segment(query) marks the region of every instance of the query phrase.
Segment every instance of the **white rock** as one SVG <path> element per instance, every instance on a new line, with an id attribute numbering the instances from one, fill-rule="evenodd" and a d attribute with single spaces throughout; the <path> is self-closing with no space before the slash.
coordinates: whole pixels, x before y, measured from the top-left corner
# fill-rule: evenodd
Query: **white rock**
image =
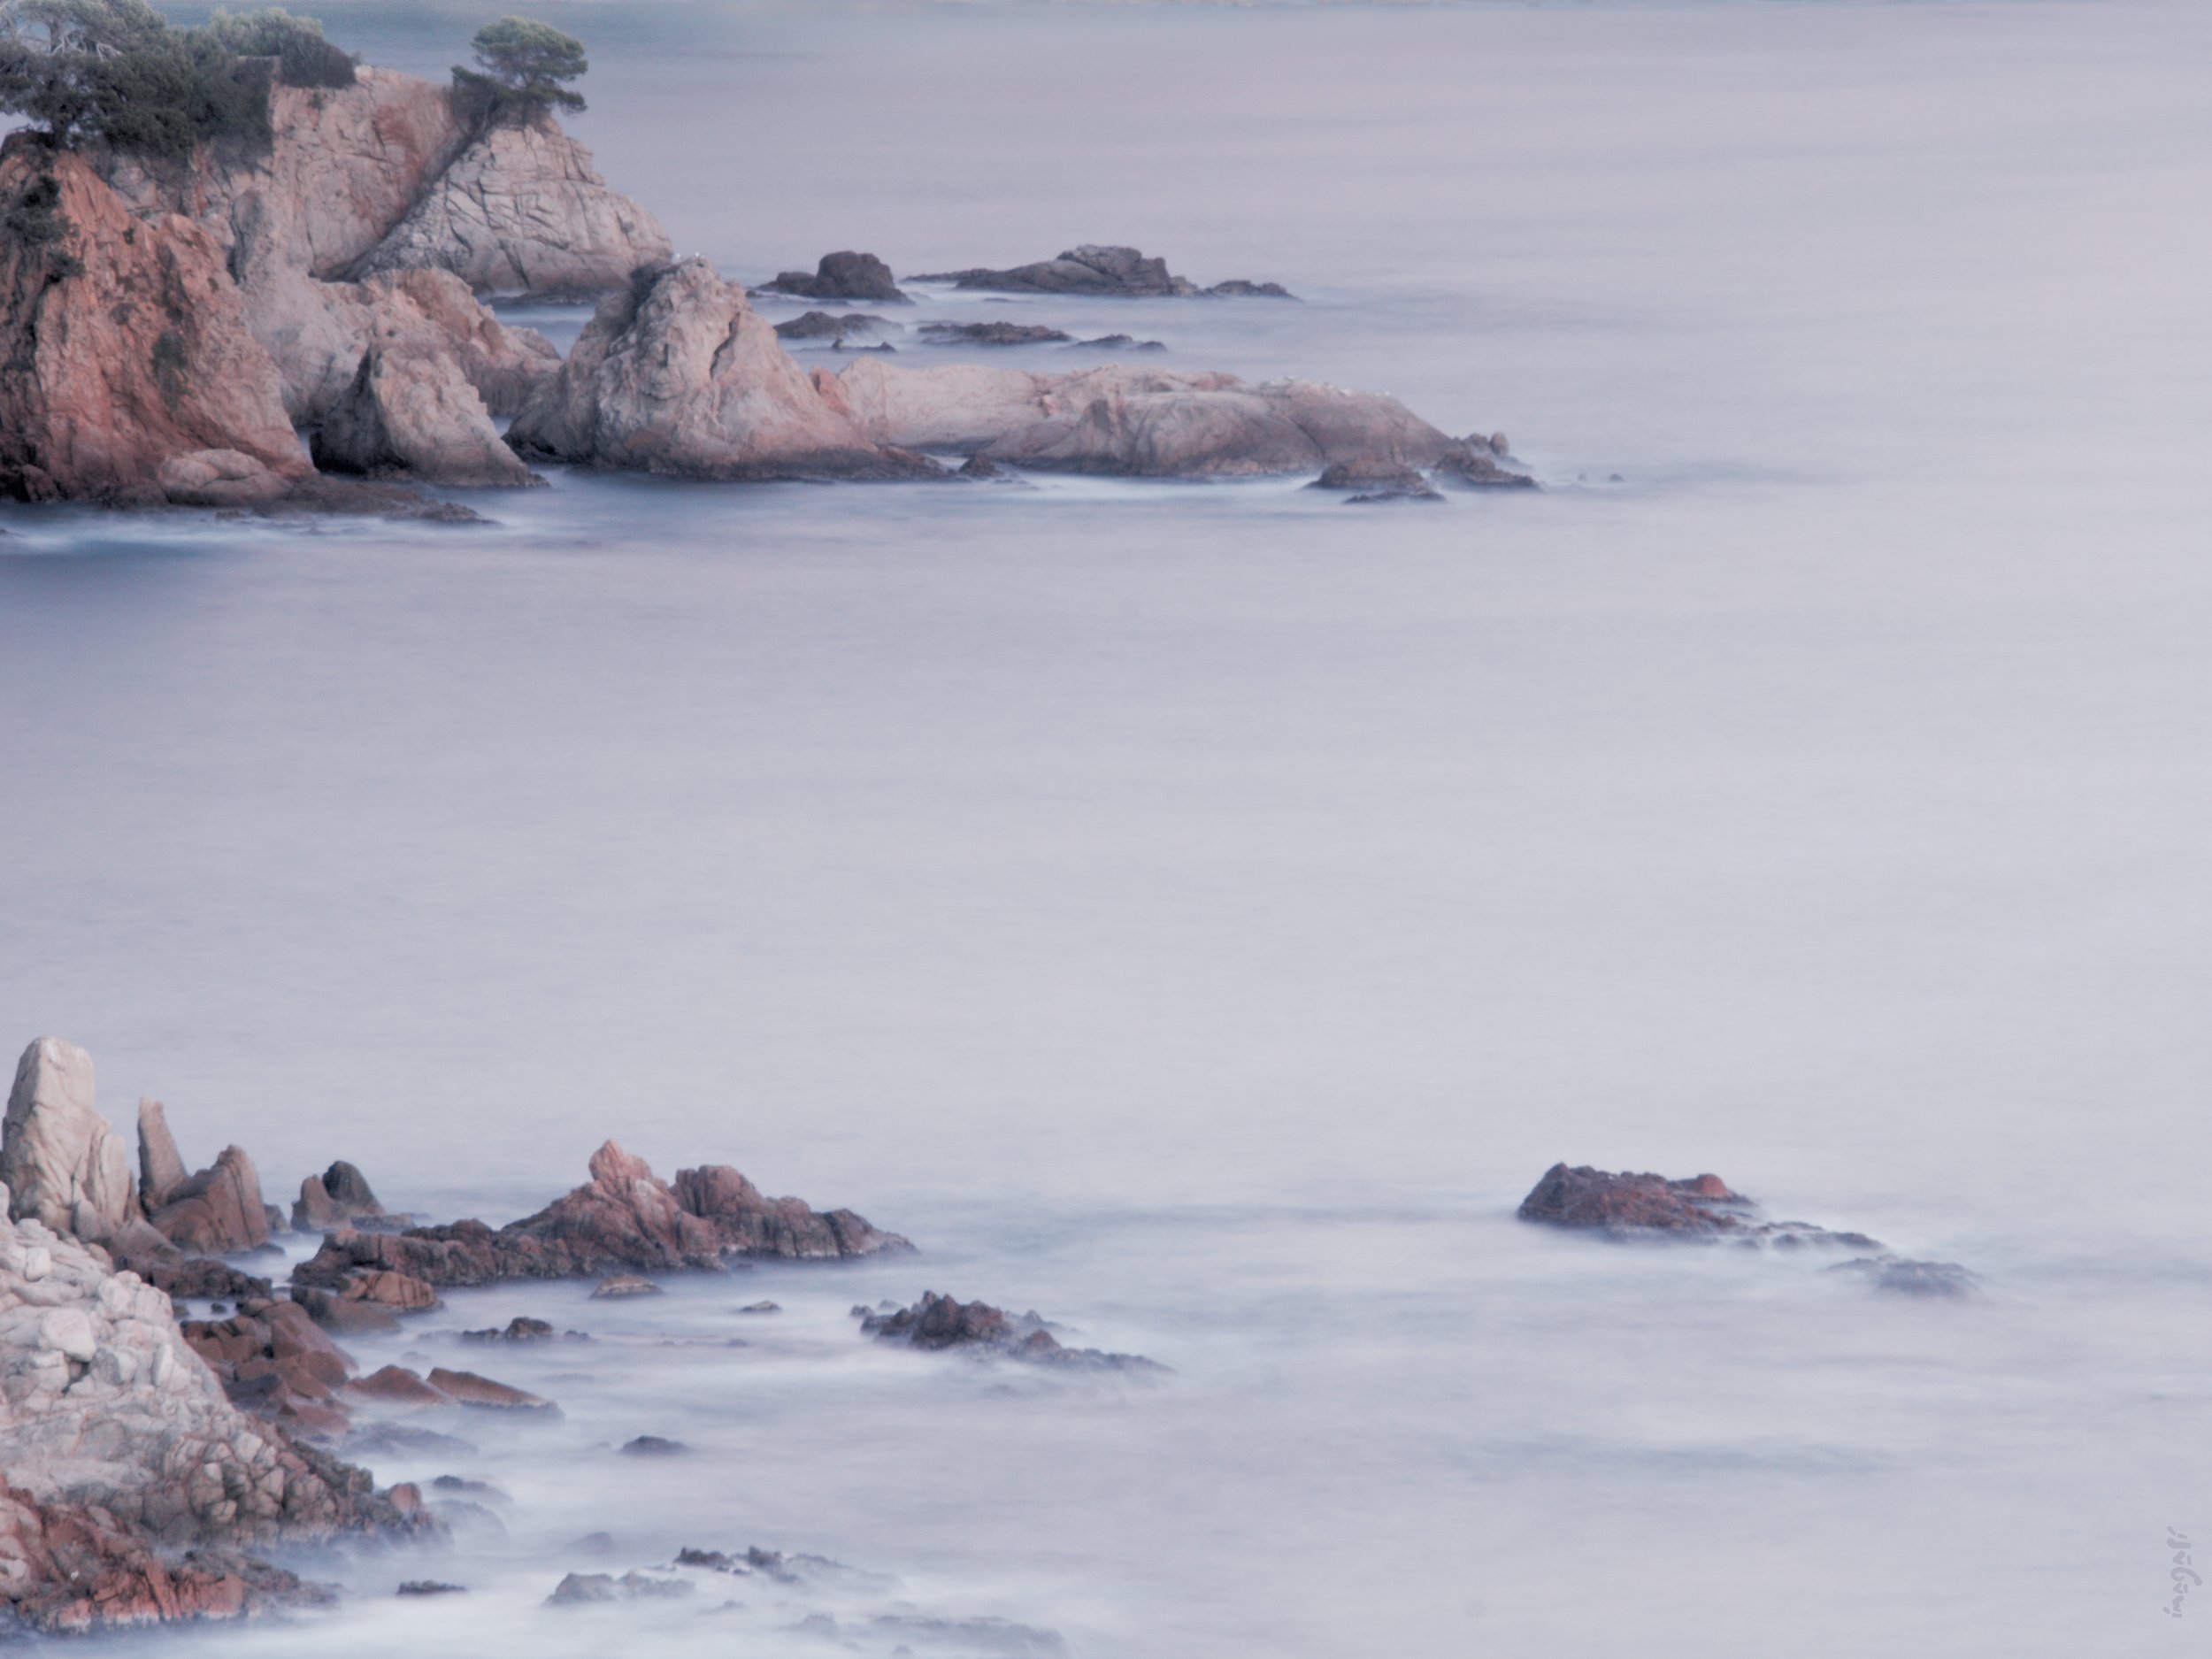
<path id="1" fill-rule="evenodd" d="M 0 1137 L 0 1177 L 11 1189 L 11 1216 L 35 1218 L 46 1226 L 93 1242 L 111 1237 L 138 1212 L 127 1149 L 94 1107 L 94 1074 L 91 1058 L 82 1048 L 59 1039 L 42 1036 L 28 1047 L 20 1059 Z"/>
<path id="2" fill-rule="evenodd" d="M 98 1344 L 90 1317 L 81 1310 L 74 1307 L 50 1310 L 40 1322 L 39 1340 L 41 1348 L 57 1350 L 68 1359 L 83 1362 L 93 1359 Z"/>

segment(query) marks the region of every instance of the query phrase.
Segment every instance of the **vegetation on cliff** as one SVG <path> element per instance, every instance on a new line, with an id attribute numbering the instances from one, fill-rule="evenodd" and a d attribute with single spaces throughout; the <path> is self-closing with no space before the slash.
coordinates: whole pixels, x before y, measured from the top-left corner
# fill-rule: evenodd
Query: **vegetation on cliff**
<path id="1" fill-rule="evenodd" d="M 7 0 L 0 5 L 0 112 L 26 116 L 57 149 L 97 142 L 139 156 L 184 157 L 202 142 L 230 136 L 268 142 L 272 83 L 326 88 L 351 85 L 354 60 L 322 37 L 319 24 L 275 10 L 235 17 L 218 12 L 204 28 L 175 29 L 144 0 Z"/>
<path id="2" fill-rule="evenodd" d="M 582 42 L 543 22 L 510 15 L 479 30 L 471 42 L 478 69 L 456 65 L 452 72 L 456 90 L 480 103 L 488 119 L 526 120 L 555 108 L 575 113 L 587 108 L 584 97 L 565 84 L 582 76 L 589 68 Z"/>

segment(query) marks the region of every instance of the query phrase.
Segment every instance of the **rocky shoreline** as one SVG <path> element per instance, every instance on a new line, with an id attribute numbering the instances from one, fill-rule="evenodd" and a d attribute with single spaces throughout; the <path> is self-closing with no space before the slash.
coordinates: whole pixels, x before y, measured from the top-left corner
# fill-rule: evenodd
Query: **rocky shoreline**
<path id="1" fill-rule="evenodd" d="M 1463 484 L 1526 486 L 1533 480 L 1480 437 L 1449 437 L 1389 397 L 1287 380 L 1250 385 L 1228 373 L 1107 367 L 1056 375 L 956 364 L 908 370 L 868 357 L 835 373 L 801 367 L 738 286 L 698 257 L 680 258 L 651 211 L 609 187 L 547 109 L 488 107 L 448 87 L 365 65 L 345 84 L 269 87 L 269 140 L 209 139 L 182 157 L 150 157 L 24 129 L 0 142 L 0 498 L 293 511 L 474 515 L 416 494 L 416 486 L 485 489 L 537 485 L 533 462 L 726 481 L 949 480 L 973 456 L 1017 468 L 1146 478 L 1256 477 L 1352 466 L 1428 470 Z M 1289 297 L 1276 284 L 1233 281 L 1202 289 L 1134 249 L 1086 245 L 1031 265 L 906 279 L 1021 295 Z M 910 303 L 884 260 L 848 250 L 755 291 L 815 299 Z M 566 360 L 541 334 L 501 322 L 488 299 L 597 300 L 598 309 Z M 1048 338 L 1061 331 L 994 322 L 925 337 L 986 348 Z M 807 326 L 835 343 L 880 321 L 826 316 Z M 1108 335 L 1087 349 L 1151 351 L 1159 343 Z"/>
<path id="2" fill-rule="evenodd" d="M 385 1332 L 444 1306 L 441 1292 L 541 1279 L 595 1279 L 595 1301 L 657 1294 L 654 1275 L 718 1272 L 756 1260 L 850 1262 L 910 1256 L 915 1246 L 849 1210 L 770 1196 L 726 1164 L 683 1169 L 669 1182 L 611 1140 L 591 1156 L 587 1181 L 533 1214 L 497 1227 L 475 1219 L 427 1225 L 386 1210 L 360 1169 L 342 1160 L 304 1178 L 289 1215 L 265 1201 L 254 1160 L 236 1145 L 188 1174 L 160 1102 L 141 1101 L 135 1156 L 96 1108 L 92 1058 L 74 1044 L 44 1036 L 19 1062 L 0 1142 L 6 1224 L 0 1227 L 0 1624 L 65 1633 L 186 1619 L 227 1619 L 328 1601 L 335 1592 L 272 1561 L 270 1551 L 359 1537 L 434 1540 L 473 1515 L 465 1480 L 378 1488 L 343 1456 L 459 1445 L 403 1419 L 421 1412 L 557 1419 L 558 1402 L 462 1364 L 385 1365 L 365 1374 L 341 1339 Z M 1681 1179 L 1560 1164 L 1545 1172 L 1518 1209 L 1520 1221 L 1619 1241 L 1694 1242 L 1843 1257 L 1831 1268 L 1884 1292 L 1938 1299 L 1973 1295 L 1980 1281 L 1957 1263 L 1905 1259 L 1863 1234 L 1773 1219 L 1713 1174 Z M 1138 1383 L 1167 1369 L 1145 1356 L 1068 1347 L 1045 1317 L 926 1291 L 915 1303 L 853 1307 L 861 1337 L 926 1354 Z M 518 1315 L 503 1325 L 445 1333 L 485 1355 L 591 1338 Z M 659 1593 L 663 1577 L 632 1575 L 572 1584 L 554 1605 Z M 290 1231 L 316 1240 L 280 1284 L 252 1269 L 288 1260 L 273 1239 Z M 630 1456 L 683 1456 L 682 1442 L 647 1433 L 619 1449 Z M 780 1310 L 762 1299 L 735 1310 L 757 1318 Z"/>

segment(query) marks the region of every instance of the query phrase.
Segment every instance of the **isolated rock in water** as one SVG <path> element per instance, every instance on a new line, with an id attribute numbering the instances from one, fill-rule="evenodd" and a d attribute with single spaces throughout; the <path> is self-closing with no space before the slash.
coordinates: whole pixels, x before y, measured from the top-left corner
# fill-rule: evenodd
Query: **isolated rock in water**
<path id="1" fill-rule="evenodd" d="M 1127 351 L 1163 352 L 1169 349 L 1164 342 L 1156 340 L 1138 340 L 1125 334 L 1115 334 L 1075 342 L 1077 349 Z"/>
<path id="2" fill-rule="evenodd" d="M 11 1218 L 35 1217 L 49 1228 L 95 1243 L 114 1239 L 139 1213 L 126 1145 L 95 1109 L 94 1064 L 86 1050 L 58 1038 L 42 1037 L 31 1043 L 19 1059 L 0 1137 L 0 1180 L 7 1187 Z"/>
<path id="3" fill-rule="evenodd" d="M 805 342 L 822 341 L 841 343 L 849 337 L 875 335 L 887 330 L 890 326 L 886 319 L 865 313 L 854 312 L 839 315 L 822 311 L 809 311 L 799 317 L 775 325 L 773 329 L 780 340 Z"/>
<path id="4" fill-rule="evenodd" d="M 970 344 L 989 346 L 1010 346 L 1071 342 L 1071 337 L 1064 331 L 1039 325 L 1025 325 L 1000 320 L 962 324 L 937 322 L 921 325 L 920 332 L 928 342 L 935 344 Z"/>
<path id="5" fill-rule="evenodd" d="M 1052 1334 L 1047 1323 L 1033 1311 L 1018 1317 L 979 1301 L 964 1304 L 950 1297 L 926 1291 L 919 1302 L 907 1308 L 883 1314 L 856 1307 L 864 1333 L 883 1340 L 932 1350 L 957 1348 L 975 1350 L 1027 1363 L 1090 1370 L 1156 1371 L 1166 1369 L 1142 1356 L 1064 1348 Z"/>
<path id="6" fill-rule="evenodd" d="M 1625 1239 L 1644 1238 L 1724 1240 L 1788 1251 L 1813 1248 L 1863 1250 L 1876 1253 L 1839 1265 L 1837 1270 L 1862 1275 L 1878 1288 L 1914 1295 L 1955 1296 L 1973 1294 L 1980 1281 L 1956 1264 L 1902 1259 L 1862 1232 L 1833 1232 L 1804 1222 L 1768 1220 L 1755 1203 L 1710 1173 L 1678 1180 L 1650 1173 L 1617 1173 L 1560 1164 L 1546 1171 L 1517 1211 L 1519 1219 Z"/>
<path id="7" fill-rule="evenodd" d="M 704 260 L 694 257 L 640 275 L 628 291 L 603 300 L 551 386 L 534 395 L 515 419 L 507 440 L 521 455 L 587 465 L 720 480 L 938 477 L 931 463 L 871 440 L 783 350 L 772 327 L 754 313 L 741 289 L 723 281 Z"/>
<path id="8" fill-rule="evenodd" d="M 490 1328 L 461 1332 L 462 1340 L 475 1341 L 534 1341 L 551 1339 L 555 1334 L 555 1327 L 549 1322 L 524 1316 L 516 1316 L 504 1328 Z"/>
<path id="9" fill-rule="evenodd" d="M 256 1168 L 247 1153 L 234 1145 L 225 1148 L 213 1164 L 167 1194 L 149 1218 L 157 1231 L 181 1249 L 211 1256 L 257 1248 L 269 1241 L 270 1233 Z"/>
<path id="10" fill-rule="evenodd" d="M 388 271 L 434 268 L 453 272 L 478 292 L 546 297 L 584 297 L 620 288 L 636 268 L 668 260 L 672 244 L 656 218 L 641 205 L 609 188 L 593 166 L 589 152 L 546 116 L 525 123 L 500 122 L 489 127 L 445 167 L 408 213 L 349 273 L 357 279 Z"/>
<path id="11" fill-rule="evenodd" d="M 682 1442 L 655 1435 L 644 1434 L 636 1437 L 618 1448 L 625 1455 L 637 1456 L 665 1456 L 684 1455 L 691 1448 Z"/>
<path id="12" fill-rule="evenodd" d="M 176 215 L 140 222 L 81 154 L 50 150 L 26 133 L 0 144 L 0 495 L 140 504 L 165 502 L 164 464 L 214 451 L 244 456 L 280 479 L 302 478 L 311 470 L 291 432 L 274 364 L 251 334 L 219 248 L 203 227 Z M 197 474 L 172 479 L 185 497 L 206 488 Z"/>
<path id="13" fill-rule="evenodd" d="M 589 1181 L 537 1213 L 496 1231 L 475 1219 L 392 1233 L 340 1229 L 327 1235 L 319 1254 L 294 1269 L 295 1286 L 341 1290 L 364 1269 L 397 1269 L 438 1286 L 486 1285 L 505 1279 L 597 1277 L 615 1272 L 715 1269 L 727 1255 L 833 1258 L 912 1248 L 904 1239 L 880 1232 L 849 1210 L 818 1213 L 796 1198 L 767 1199 L 740 1172 L 721 1165 L 680 1171 L 673 1188 L 656 1179 L 645 1163 L 610 1141 L 592 1156 Z"/>
<path id="14" fill-rule="evenodd" d="M 349 393 L 327 409 L 312 446 L 317 465 L 331 471 L 462 487 L 522 487 L 542 482 L 515 456 L 493 424 L 483 401 L 453 357 L 443 350 L 399 345 L 373 347 L 362 359 Z"/>
<path id="15" fill-rule="evenodd" d="M 1727 1187 L 1718 1176 L 1708 1173 L 1682 1180 L 1648 1173 L 1617 1173 L 1562 1164 L 1548 1170 L 1518 1208 L 1519 1219 L 1560 1226 L 1615 1233 L 1748 1233 L 1759 1227 L 1755 1204 Z"/>
<path id="16" fill-rule="evenodd" d="M 319 1599 L 289 1574 L 265 1566 L 239 1551 L 365 1531 L 410 1531 L 425 1525 L 374 1494 L 365 1473 L 294 1445 L 280 1431 L 242 1416 L 185 1341 L 165 1295 L 127 1272 L 112 1272 L 86 1247 L 33 1219 L 0 1225 L 0 1365 L 8 1405 L 0 1414 L 0 1464 L 8 1471 L 0 1505 L 0 1607 L 35 1630 L 73 1632 L 199 1617 L 232 1617 L 280 1601 Z"/>
<path id="17" fill-rule="evenodd" d="M 1254 385 L 1218 373 L 1148 371 L 1113 365 L 1060 376 L 967 364 L 903 369 L 866 359 L 845 368 L 833 383 L 860 428 L 879 442 L 916 450 L 981 453 L 995 461 L 1040 470 L 1161 477 L 1239 476 L 1320 470 L 1340 460 L 1416 468 L 1435 465 L 1457 443 L 1391 398 L 1290 380 Z"/>
<path id="18" fill-rule="evenodd" d="M 842 250 L 823 256 L 813 276 L 803 272 L 783 272 L 766 288 L 776 292 L 819 300 L 902 303 L 910 302 L 897 287 L 889 266 L 874 254 Z"/>
<path id="19" fill-rule="evenodd" d="M 383 1218 L 387 1214 L 359 1168 L 342 1159 L 333 1163 L 322 1175 L 305 1178 L 293 1211 L 293 1226 L 299 1231 L 324 1231 L 365 1220 Z"/>
<path id="20" fill-rule="evenodd" d="M 591 1293 L 592 1300 L 626 1299 L 664 1294 L 660 1286 L 636 1275 L 618 1273 L 603 1278 Z"/>
<path id="21" fill-rule="evenodd" d="M 1010 268 L 976 268 L 912 277 L 911 280 L 949 282 L 963 288 L 1017 292 L 1116 296 L 1130 297 L 1197 296 L 1291 297 L 1278 283 L 1231 280 L 1204 290 L 1190 280 L 1171 274 L 1164 258 L 1146 257 L 1133 247 L 1085 245 L 1062 252 L 1057 258 Z"/>

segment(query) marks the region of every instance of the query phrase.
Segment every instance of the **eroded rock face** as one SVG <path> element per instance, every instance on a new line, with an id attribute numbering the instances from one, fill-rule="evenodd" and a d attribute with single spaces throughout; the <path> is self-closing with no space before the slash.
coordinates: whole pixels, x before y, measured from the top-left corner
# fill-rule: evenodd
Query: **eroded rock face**
<path id="1" fill-rule="evenodd" d="M 772 326 L 754 313 L 741 288 L 723 281 L 703 258 L 689 258 L 639 276 L 627 290 L 603 300 L 552 384 L 530 398 L 511 427 L 507 440 L 524 457 L 680 476 L 726 480 L 914 478 L 939 475 L 932 464 L 870 437 L 783 349 Z"/>
<path id="2" fill-rule="evenodd" d="M 0 1179 L 12 1194 L 8 1210 L 12 1219 L 35 1218 L 50 1229 L 94 1242 L 113 1240 L 140 1214 L 126 1145 L 95 1108 L 94 1064 L 86 1050 L 57 1037 L 41 1037 L 29 1045 L 19 1062 L 0 1138 Z"/>
<path id="3" fill-rule="evenodd" d="M 917 450 L 980 453 L 994 461 L 1041 470 L 1156 477 L 1234 476 L 1318 471 L 1339 462 L 1417 469 L 1432 465 L 1457 449 L 1457 441 L 1416 417 L 1394 399 L 1291 380 L 1251 386 L 1225 373 L 1145 371 L 1114 365 L 1061 376 L 972 365 L 908 369 L 864 359 L 835 376 L 837 392 L 862 430 L 879 442 Z"/>
<path id="4" fill-rule="evenodd" d="M 666 262 L 672 250 L 666 234 L 650 212 L 608 187 L 593 166 L 589 153 L 548 117 L 526 124 L 497 124 L 478 136 L 438 174 L 408 211 L 353 268 L 357 278 L 397 270 L 442 269 L 454 273 L 477 292 L 567 297 L 594 296 L 625 286 L 638 267 Z"/>
<path id="5" fill-rule="evenodd" d="M 911 1248 L 905 1240 L 879 1231 L 849 1210 L 819 1214 L 796 1198 L 767 1199 L 739 1172 L 719 1165 L 679 1172 L 674 1188 L 658 1180 L 645 1163 L 610 1141 L 590 1159 L 590 1180 L 537 1213 L 496 1231 L 475 1219 L 387 1234 L 342 1229 L 327 1235 L 319 1254 L 294 1269 L 295 1286 L 341 1292 L 363 1271 L 397 1270 L 434 1286 L 485 1285 L 514 1279 L 597 1278 L 614 1271 L 715 1270 L 727 1255 L 835 1258 Z"/>
<path id="6" fill-rule="evenodd" d="M 295 1444 L 278 1429 L 242 1416 L 184 1340 L 165 1294 L 108 1264 L 88 1248 L 32 1217 L 0 1225 L 0 1461 L 8 1472 L 0 1501 L 0 1607 L 37 1630 L 74 1631 L 188 1617 L 233 1617 L 303 1594 L 297 1579 L 241 1555 L 239 1550 L 365 1531 L 408 1532 L 419 1525 L 373 1490 L 367 1474 Z"/>
<path id="7" fill-rule="evenodd" d="M 149 1218 L 156 1230 L 180 1249 L 209 1256 L 255 1249 L 269 1242 L 270 1230 L 257 1171 L 250 1156 L 238 1146 L 227 1147 L 211 1165 L 165 1193 Z"/>
<path id="8" fill-rule="evenodd" d="M 1035 1311 L 1016 1316 L 979 1301 L 963 1304 L 951 1297 L 926 1291 L 918 1302 L 904 1309 L 853 1309 L 864 1333 L 881 1340 L 930 1350 L 961 1349 L 1034 1363 L 1084 1370 L 1157 1371 L 1165 1369 L 1143 1356 L 1065 1348 L 1053 1334 L 1048 1323 Z"/>
<path id="9" fill-rule="evenodd" d="M 1206 288 L 1171 273 L 1164 258 L 1146 256 L 1134 248 L 1089 244 L 1063 251 L 1056 258 L 1010 268 L 975 268 L 912 277 L 911 280 L 949 282 L 958 288 L 1009 292 L 1146 297 L 1163 296 L 1291 297 L 1286 289 L 1278 283 L 1233 280 Z"/>
<path id="10" fill-rule="evenodd" d="M 365 353 L 347 393 L 326 407 L 312 443 L 315 463 L 325 471 L 463 487 L 519 487 L 542 483 L 503 440 L 481 398 L 453 357 L 442 348 L 377 343 Z"/>
<path id="11" fill-rule="evenodd" d="M 51 151 L 21 133 L 0 147 L 0 495 L 160 504 L 173 484 L 185 496 L 206 488 L 200 474 L 163 476 L 165 463 L 237 456 L 275 480 L 298 480 L 311 471 L 286 416 L 276 367 L 251 333 L 219 245 L 200 224 L 174 214 L 138 220 L 81 155 Z"/>

